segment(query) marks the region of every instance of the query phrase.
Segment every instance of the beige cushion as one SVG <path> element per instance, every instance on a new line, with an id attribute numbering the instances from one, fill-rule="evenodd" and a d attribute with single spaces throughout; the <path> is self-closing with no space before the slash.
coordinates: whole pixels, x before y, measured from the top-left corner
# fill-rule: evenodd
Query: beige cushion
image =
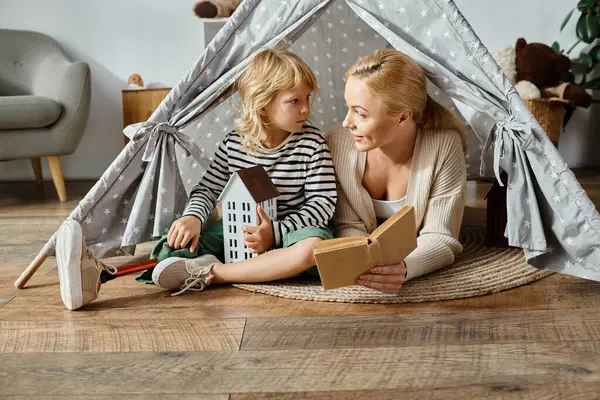
<path id="1" fill-rule="evenodd" d="M 49 126 L 59 119 L 61 112 L 61 104 L 47 97 L 25 95 L 23 96 L 0 96 L 0 129 L 18 129 L 39 128 Z"/>

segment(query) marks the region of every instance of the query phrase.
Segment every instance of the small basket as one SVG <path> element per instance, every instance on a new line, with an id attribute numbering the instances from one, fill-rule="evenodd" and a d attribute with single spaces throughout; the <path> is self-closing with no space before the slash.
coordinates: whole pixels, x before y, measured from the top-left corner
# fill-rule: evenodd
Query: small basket
<path id="1" fill-rule="evenodd" d="M 542 98 L 530 100 L 524 100 L 525 104 L 547 134 L 550 140 L 557 146 L 559 141 L 562 125 L 564 106 L 568 101 L 556 97 L 551 98 Z"/>

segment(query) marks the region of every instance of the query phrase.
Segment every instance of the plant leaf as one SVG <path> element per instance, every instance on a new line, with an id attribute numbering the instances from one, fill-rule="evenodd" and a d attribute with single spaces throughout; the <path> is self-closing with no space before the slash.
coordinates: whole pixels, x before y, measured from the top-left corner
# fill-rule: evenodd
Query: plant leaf
<path id="1" fill-rule="evenodd" d="M 579 39 L 583 41 L 587 40 L 587 29 L 586 25 L 585 14 L 581 14 L 581 15 L 578 20 L 576 26 L 576 34 Z"/>
<path id="2" fill-rule="evenodd" d="M 572 15 L 575 10 L 576 9 L 572 9 L 566 16 L 563 21 L 560 27 L 560 31 L 562 31 L 567 24 L 570 19 Z"/>
<path id="3" fill-rule="evenodd" d="M 558 42 L 556 41 L 552 43 L 551 47 L 554 51 L 562 53 L 561 49 L 560 51 L 560 46 Z"/>
<path id="4" fill-rule="evenodd" d="M 600 21 L 598 18 L 598 16 L 590 13 L 586 16 L 588 32 L 590 42 L 587 43 L 592 43 L 600 33 Z"/>
<path id="5" fill-rule="evenodd" d="M 591 49 L 590 50 L 588 53 L 592 58 L 594 62 L 594 63 L 598 63 L 600 60 L 600 45 L 596 45 Z"/>
<path id="6" fill-rule="evenodd" d="M 595 0 L 582 0 L 577 4 L 577 8 L 581 11 L 583 11 L 587 9 L 595 3 Z"/>
<path id="7" fill-rule="evenodd" d="M 584 54 L 581 59 L 581 62 L 585 69 L 585 74 L 590 73 L 594 66 L 594 61 L 591 55 L 587 54 Z"/>
<path id="8" fill-rule="evenodd" d="M 577 23 L 576 29 L 577 37 L 586 43 L 592 43 L 598 34 L 600 30 L 600 24 L 597 17 L 591 14 L 582 14 L 579 19 Z"/>

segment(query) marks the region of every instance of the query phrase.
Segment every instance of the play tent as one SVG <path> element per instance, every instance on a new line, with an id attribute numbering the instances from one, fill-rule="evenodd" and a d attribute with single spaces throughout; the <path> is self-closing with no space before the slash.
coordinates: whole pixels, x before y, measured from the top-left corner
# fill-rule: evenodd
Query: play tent
<path id="1" fill-rule="evenodd" d="M 425 69 L 432 98 L 458 111 L 470 132 L 468 164 L 498 177 L 501 168 L 508 173 L 508 219 L 507 234 L 510 245 L 523 248 L 528 262 L 536 267 L 600 281 L 600 216 L 555 148 L 454 3 L 447 0 L 245 0 L 209 44 L 197 62 L 177 84 L 148 121 L 126 127 L 125 132 L 131 140 L 69 217 L 80 221 L 88 245 L 98 257 L 106 257 L 166 233 L 170 225 L 184 210 L 188 191 L 201 177 L 212 157 L 218 143 L 231 128 L 236 111 L 236 96 L 230 89 L 235 74 L 245 67 L 254 54 L 264 48 L 287 46 L 306 60 L 316 73 L 322 92 L 313 105 L 312 123 L 324 131 L 343 120 L 346 110 L 343 96 L 345 71 L 359 58 L 380 48 L 393 47 L 409 55 Z M 53 235 L 24 275 L 31 274 L 46 256 L 53 254 L 55 239 Z M 23 276 L 17 284 L 27 282 Z"/>

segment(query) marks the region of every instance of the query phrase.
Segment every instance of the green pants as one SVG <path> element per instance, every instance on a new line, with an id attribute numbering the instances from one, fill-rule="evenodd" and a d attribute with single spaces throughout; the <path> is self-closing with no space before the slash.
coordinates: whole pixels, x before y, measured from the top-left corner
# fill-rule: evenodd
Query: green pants
<path id="1" fill-rule="evenodd" d="M 201 233 L 197 248 L 192 253 L 189 249 L 191 242 L 186 248 L 175 250 L 169 247 L 166 235 L 162 237 L 152 251 L 150 258 L 157 258 L 158 263 L 169 257 L 192 258 L 196 258 L 208 254 L 215 255 L 220 261 L 224 262 L 224 245 L 223 224 L 222 220 L 218 220 Z M 281 248 L 287 248 L 300 241 L 312 237 L 319 237 L 325 240 L 334 238 L 331 232 L 328 228 L 308 227 L 284 234 Z M 152 272 L 153 268 L 142 272 L 136 279 L 138 282 L 147 283 L 152 283 Z M 314 267 L 307 271 L 310 275 L 318 275 L 317 267 Z"/>

